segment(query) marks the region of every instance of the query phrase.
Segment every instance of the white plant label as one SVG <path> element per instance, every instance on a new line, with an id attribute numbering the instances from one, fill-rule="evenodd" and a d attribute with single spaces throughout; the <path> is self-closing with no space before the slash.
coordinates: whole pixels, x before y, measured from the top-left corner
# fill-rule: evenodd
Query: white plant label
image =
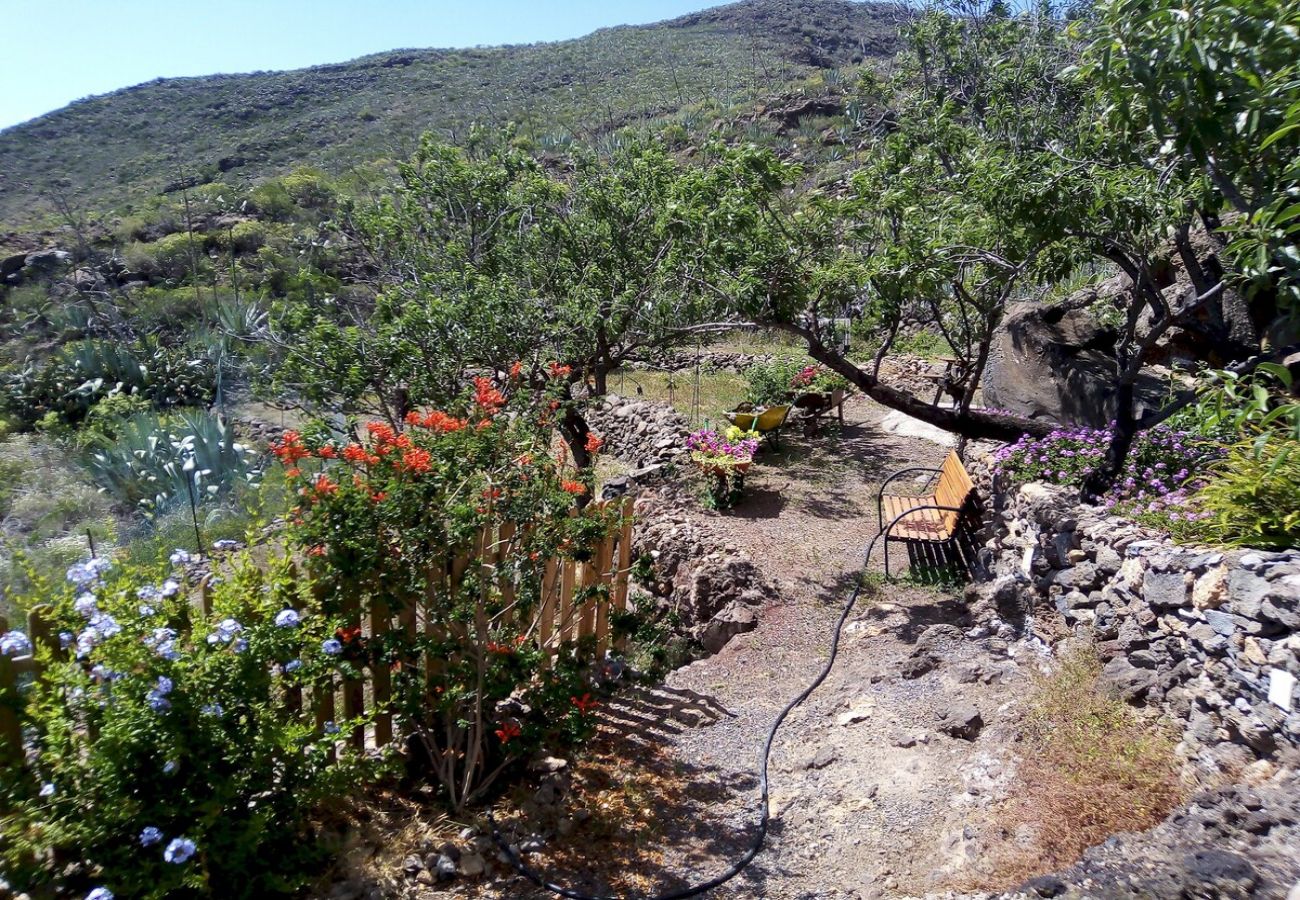
<path id="1" fill-rule="evenodd" d="M 1296 683 L 1296 677 L 1287 671 L 1275 668 L 1270 670 L 1269 692 L 1268 697 L 1269 701 L 1285 711 L 1290 711 L 1292 707 L 1292 696 Z"/>

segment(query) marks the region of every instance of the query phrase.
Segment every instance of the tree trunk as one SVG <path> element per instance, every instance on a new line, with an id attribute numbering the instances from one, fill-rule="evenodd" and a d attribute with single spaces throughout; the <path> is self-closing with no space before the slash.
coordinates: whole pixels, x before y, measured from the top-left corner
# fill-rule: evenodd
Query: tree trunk
<path id="1" fill-rule="evenodd" d="M 787 323 L 763 323 L 800 336 L 804 339 L 811 357 L 847 379 L 865 394 L 883 405 L 945 430 L 967 438 L 1011 442 L 1028 433 L 1043 437 L 1056 427 L 1053 423 L 1006 414 L 943 408 L 920 400 L 910 394 L 884 384 L 872 374 L 859 368 L 841 354 L 824 346 L 816 336 L 806 329 Z"/>

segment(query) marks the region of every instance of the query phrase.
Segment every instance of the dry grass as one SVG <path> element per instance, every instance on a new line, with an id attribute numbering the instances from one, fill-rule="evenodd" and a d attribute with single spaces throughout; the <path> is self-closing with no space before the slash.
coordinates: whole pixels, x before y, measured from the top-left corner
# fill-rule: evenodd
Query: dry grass
<path id="1" fill-rule="evenodd" d="M 1040 679 L 1029 705 L 1015 797 L 1004 806 L 997 822 L 1005 839 L 993 849 L 994 875 L 968 887 L 995 891 L 1019 884 L 1031 876 L 1072 866 L 1086 849 L 1119 832 L 1145 830 L 1161 822 L 1185 797 L 1173 751 L 1175 742 L 1164 729 L 1141 717 L 1135 710 L 1105 690 L 1099 680 L 1101 665 L 1093 647 L 1068 650 L 1053 673 Z"/>

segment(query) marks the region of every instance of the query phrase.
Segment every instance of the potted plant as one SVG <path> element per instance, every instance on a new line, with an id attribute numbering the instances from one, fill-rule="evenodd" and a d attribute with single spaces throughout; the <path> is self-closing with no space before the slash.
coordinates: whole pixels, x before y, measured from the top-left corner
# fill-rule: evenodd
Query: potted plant
<path id="1" fill-rule="evenodd" d="M 808 365 L 795 374 L 791 380 L 790 385 L 794 406 L 813 411 L 835 407 L 843 402 L 845 391 L 849 384 L 847 379 L 819 365 Z"/>
<path id="2" fill-rule="evenodd" d="M 748 431 L 733 426 L 721 432 L 713 429 L 703 429 L 688 435 L 687 444 L 692 461 L 702 473 L 711 478 L 710 495 L 716 508 L 728 508 L 736 503 L 743 492 L 743 477 L 751 466 L 759 444 L 758 432 Z"/>

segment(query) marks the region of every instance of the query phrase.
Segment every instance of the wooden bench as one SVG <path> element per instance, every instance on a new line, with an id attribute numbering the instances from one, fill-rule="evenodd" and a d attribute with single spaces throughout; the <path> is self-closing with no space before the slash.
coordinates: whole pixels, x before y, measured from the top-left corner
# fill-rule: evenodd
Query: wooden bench
<path id="1" fill-rule="evenodd" d="M 941 468 L 911 467 L 893 473 L 882 485 L 878 494 L 878 521 L 885 544 L 885 575 L 889 575 L 889 544 L 890 540 L 906 542 L 949 543 L 957 536 L 963 514 L 974 493 L 973 483 L 955 451 L 950 451 Z M 904 475 L 925 472 L 939 475 L 931 495 L 915 496 L 886 494 L 887 485 Z"/>

